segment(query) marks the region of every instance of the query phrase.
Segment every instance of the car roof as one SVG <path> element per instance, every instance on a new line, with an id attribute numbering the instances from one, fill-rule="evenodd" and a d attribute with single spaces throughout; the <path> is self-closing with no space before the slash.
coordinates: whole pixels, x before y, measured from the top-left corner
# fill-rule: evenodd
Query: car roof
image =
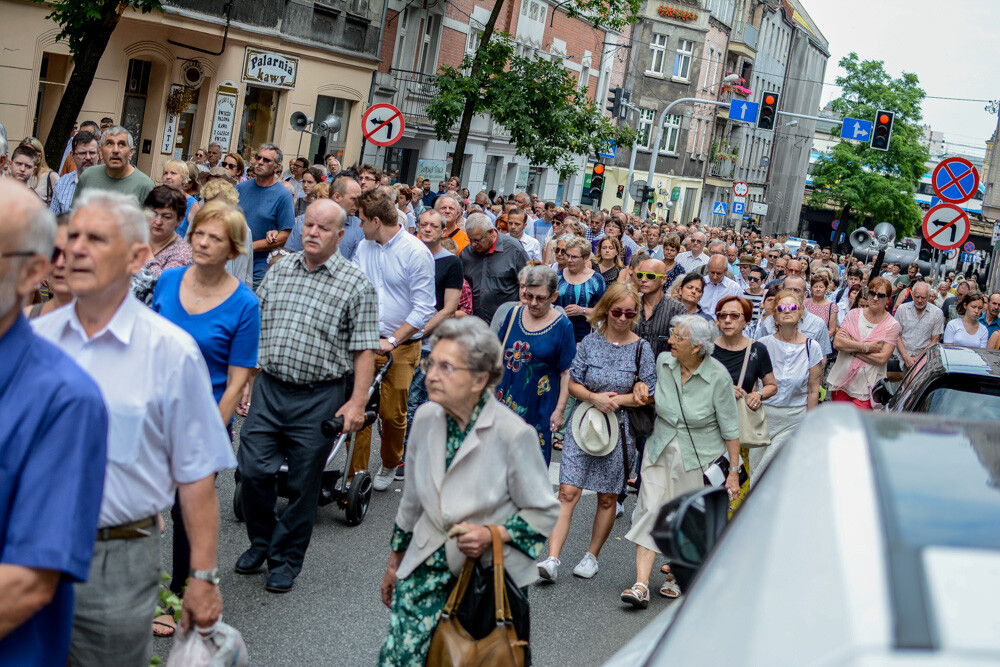
<path id="1" fill-rule="evenodd" d="M 963 374 L 1000 377 L 1000 351 L 946 344 L 939 344 L 934 346 L 930 352 L 932 356 L 931 362 L 938 366 L 945 372 Z"/>

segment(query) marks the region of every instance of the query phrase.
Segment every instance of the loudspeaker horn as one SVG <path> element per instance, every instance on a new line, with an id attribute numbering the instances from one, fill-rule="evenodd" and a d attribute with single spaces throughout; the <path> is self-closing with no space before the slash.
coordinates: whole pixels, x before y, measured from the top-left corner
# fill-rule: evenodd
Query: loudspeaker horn
<path id="1" fill-rule="evenodd" d="M 336 134 L 341 129 L 341 120 L 339 116 L 334 115 L 330 115 L 320 124 L 319 129 L 325 133 Z"/>
<path id="2" fill-rule="evenodd" d="M 300 111 L 294 111 L 290 118 L 290 125 L 293 130 L 300 131 L 306 131 L 306 128 L 312 123 L 312 119 L 307 115 Z"/>
<path id="3" fill-rule="evenodd" d="M 881 247 L 886 247 L 894 242 L 896 236 L 896 232 L 894 227 L 891 223 L 885 222 L 881 222 L 874 227 L 874 236 Z"/>
<path id="4" fill-rule="evenodd" d="M 860 228 L 851 233 L 849 240 L 852 247 L 857 250 L 865 250 L 869 248 L 873 245 L 873 240 L 868 230 L 864 228 Z"/>

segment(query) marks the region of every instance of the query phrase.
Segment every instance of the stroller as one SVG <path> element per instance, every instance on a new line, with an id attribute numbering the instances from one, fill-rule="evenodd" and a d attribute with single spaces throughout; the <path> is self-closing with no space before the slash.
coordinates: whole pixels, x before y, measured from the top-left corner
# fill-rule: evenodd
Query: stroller
<path id="1" fill-rule="evenodd" d="M 358 525 L 363 521 L 368 509 L 373 488 L 371 474 L 367 471 L 359 471 L 347 485 L 348 469 L 352 460 L 355 438 L 355 434 L 342 433 L 343 417 L 335 417 L 321 423 L 323 436 L 336 439 L 327 458 L 326 467 L 323 471 L 318 506 L 324 506 L 335 502 L 346 513 L 345 520 L 348 526 Z M 376 421 L 379 411 L 381 383 L 394 361 L 389 353 L 387 362 L 378 370 L 369 388 L 363 429 Z M 235 474 L 235 486 L 233 498 L 233 511 L 239 522 L 244 520 L 242 505 L 242 484 L 238 468 Z M 276 476 L 277 496 L 287 498 L 287 483 L 288 469 L 287 463 L 281 465 Z M 343 469 L 332 467 L 335 457 L 349 440 Z"/>

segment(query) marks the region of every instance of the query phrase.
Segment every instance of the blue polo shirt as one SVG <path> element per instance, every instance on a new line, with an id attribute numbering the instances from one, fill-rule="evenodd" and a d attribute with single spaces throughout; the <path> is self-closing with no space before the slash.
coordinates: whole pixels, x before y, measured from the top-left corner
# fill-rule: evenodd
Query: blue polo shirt
<path id="1" fill-rule="evenodd" d="M 279 182 L 267 187 L 258 186 L 253 179 L 238 184 L 239 205 L 245 214 L 246 221 L 251 231 L 253 241 L 263 240 L 269 230 L 291 230 L 295 225 L 294 202 L 291 193 Z M 270 251 L 254 251 L 253 273 L 255 284 L 262 278 L 267 269 L 267 257 Z"/>
<path id="2" fill-rule="evenodd" d="M 1000 317 L 998 317 L 991 323 L 987 323 L 985 311 L 978 320 L 981 323 L 987 328 L 988 332 L 988 336 L 991 337 L 996 331 L 1000 331 Z"/>
<path id="3" fill-rule="evenodd" d="M 57 347 L 35 335 L 22 315 L 0 340 L 0 359 L 4 359 L 4 370 L 0 374 L 0 403 L 3 407 L 3 417 L 0 421 L 0 563 L 63 573 L 51 602 L 0 641 L 0 665 L 65 665 L 68 657 L 74 609 L 73 583 L 88 579 L 103 491 L 108 423 L 106 408 L 98 386 L 75 362 Z"/>

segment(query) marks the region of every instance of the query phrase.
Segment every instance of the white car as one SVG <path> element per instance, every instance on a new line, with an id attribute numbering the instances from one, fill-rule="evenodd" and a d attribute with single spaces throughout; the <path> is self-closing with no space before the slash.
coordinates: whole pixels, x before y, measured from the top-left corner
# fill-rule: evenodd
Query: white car
<path id="1" fill-rule="evenodd" d="M 702 489 L 668 503 L 653 534 L 666 555 L 699 570 L 680 600 L 671 605 L 606 664 L 683 666 L 712 665 L 1000 665 L 1000 430 L 995 422 L 961 422 L 919 415 L 880 415 L 832 404 L 809 413 L 794 438 L 774 459 L 731 522 L 725 523 L 726 496 L 722 489 Z"/>

